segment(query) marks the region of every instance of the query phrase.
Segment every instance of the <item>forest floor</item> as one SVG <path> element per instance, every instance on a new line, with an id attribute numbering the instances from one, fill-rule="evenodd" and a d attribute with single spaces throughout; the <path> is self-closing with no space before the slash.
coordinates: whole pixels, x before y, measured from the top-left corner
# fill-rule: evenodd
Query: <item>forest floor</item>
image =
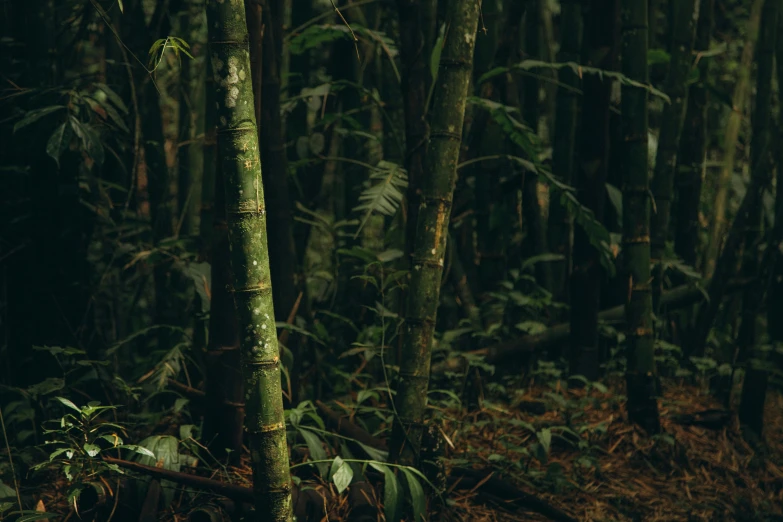
<path id="1" fill-rule="evenodd" d="M 668 385 L 660 404 L 662 434 L 651 438 L 627 423 L 621 404 L 611 393 L 568 391 L 568 403 L 578 405 L 581 444 L 563 443 L 564 438 L 552 436 L 550 455 L 544 464 L 533 458 L 528 469 L 505 474 L 522 490 L 536 495 L 578 520 L 590 521 L 629 520 L 658 521 L 783 520 L 783 396 L 777 392 L 769 394 L 765 409 L 765 443 L 754 448 L 743 438 L 735 415 L 728 416 L 712 396 L 698 387 Z M 508 408 L 485 408 L 461 418 L 462 446 L 478 454 L 490 465 L 514 468 L 514 455 L 508 448 L 523 446 L 536 436 L 528 429 L 514 427 L 526 422 L 549 427 L 553 435 L 565 421 L 563 411 L 548 411 L 541 416 L 522 412 L 511 403 Z M 468 502 L 458 502 L 468 512 L 474 513 L 462 520 L 549 520 L 553 518 L 530 513 L 506 513 L 469 507 Z M 551 389 L 537 388 L 524 395 L 525 402 L 551 396 Z M 538 487 L 531 488 L 531 477 Z M 571 426 L 577 425 L 573 414 Z"/>
<path id="2" fill-rule="evenodd" d="M 541 520 L 620 521 L 755 521 L 783 519 L 783 394 L 770 390 L 765 411 L 765 443 L 753 448 L 743 437 L 735 416 L 726 413 L 710 394 L 698 387 L 668 384 L 660 404 L 662 434 L 650 437 L 627 423 L 621 398 L 610 389 L 562 390 L 542 385 L 530 388 L 506 401 L 479 398 L 480 408 L 439 410 L 450 465 L 492 471 L 467 490 L 453 487 L 447 492 L 448 504 L 441 520 L 472 522 Z M 349 492 L 337 495 L 332 484 L 308 482 L 303 485 L 325 493 L 325 521 L 352 520 Z M 49 511 L 68 512 L 63 492 L 67 485 L 58 480 L 42 497 Z M 241 465 L 230 470 L 233 483 L 249 487 L 252 481 L 247 456 Z M 541 515 L 542 509 L 530 509 L 530 497 L 562 514 Z M 381 506 L 383 487 L 370 491 L 371 503 Z M 306 453 L 294 459 L 297 463 L 306 459 Z M 377 509 L 377 520 L 382 520 L 382 509 Z M 165 520 L 185 520 L 175 515 Z M 492 489 L 502 483 L 503 492 Z"/>

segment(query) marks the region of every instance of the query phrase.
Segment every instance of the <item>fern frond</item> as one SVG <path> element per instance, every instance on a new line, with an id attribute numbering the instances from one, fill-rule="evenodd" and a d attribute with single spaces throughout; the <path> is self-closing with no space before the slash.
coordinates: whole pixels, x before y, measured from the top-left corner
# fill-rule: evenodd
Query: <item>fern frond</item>
<path id="1" fill-rule="evenodd" d="M 377 213 L 388 216 L 394 215 L 402 202 L 404 191 L 408 184 L 407 173 L 400 165 L 381 160 L 370 174 L 368 182 L 369 186 L 365 188 L 359 197 L 359 203 L 352 211 L 357 212 L 365 212 L 354 238 L 358 237 L 361 231 L 373 213 Z"/>

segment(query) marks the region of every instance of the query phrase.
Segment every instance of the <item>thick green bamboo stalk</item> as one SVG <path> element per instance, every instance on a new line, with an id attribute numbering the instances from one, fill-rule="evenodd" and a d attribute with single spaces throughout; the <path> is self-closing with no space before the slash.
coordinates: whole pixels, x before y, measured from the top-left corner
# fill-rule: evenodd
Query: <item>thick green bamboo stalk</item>
<path id="1" fill-rule="evenodd" d="M 446 20 L 449 30 L 442 53 L 432 109 L 430 141 L 424 171 L 430 175 L 422 180 L 417 232 L 414 243 L 406 316 L 405 337 L 401 351 L 400 374 L 395 401 L 398 418 L 392 436 L 392 458 L 400 463 L 417 464 L 421 443 L 431 360 L 431 348 L 446 250 L 446 242 L 462 134 L 462 129 L 473 58 L 479 9 L 478 0 L 451 0 L 447 6 Z"/>
<path id="2" fill-rule="evenodd" d="M 708 135 L 706 126 L 709 97 L 705 84 L 711 61 L 703 59 L 698 62 L 700 80 L 691 86 L 688 95 L 687 110 L 680 145 L 680 154 L 678 160 L 678 182 L 676 203 L 677 225 L 675 232 L 675 253 L 689 265 L 696 268 L 698 261 L 699 239 L 700 224 L 699 219 L 699 212 L 706 157 Z M 710 48 L 713 25 L 715 0 L 700 0 L 699 18 L 696 33 L 695 51 L 704 52 Z"/>
<path id="3" fill-rule="evenodd" d="M 734 169 L 737 144 L 741 125 L 750 89 L 750 78 L 755 45 L 758 37 L 762 6 L 765 0 L 754 0 L 751 8 L 750 17 L 747 23 L 746 38 L 736 76 L 736 81 L 732 101 L 732 110 L 729 116 L 724 136 L 723 150 L 724 154 L 723 163 L 718 179 L 714 183 L 715 193 L 712 225 L 710 231 L 710 238 L 706 253 L 703 269 L 705 276 L 709 277 L 714 273 L 725 235 L 726 229 L 726 209 L 731 179 Z"/>
<path id="4" fill-rule="evenodd" d="M 424 176 L 424 167 L 429 129 L 426 117 L 428 107 L 426 103 L 432 80 L 429 65 L 433 42 L 431 40 L 435 23 L 434 14 L 435 9 L 429 4 L 435 4 L 435 0 L 397 0 L 400 32 L 400 49 L 402 68 L 402 80 L 401 85 L 405 118 L 406 155 L 405 164 L 408 174 L 406 233 L 406 252 L 409 260 L 413 250 L 418 217 L 421 180 Z"/>
<path id="5" fill-rule="evenodd" d="M 622 89 L 623 179 L 623 250 L 628 289 L 626 305 L 627 329 L 627 368 L 626 373 L 627 395 L 627 409 L 629 420 L 652 434 L 660 430 L 656 393 L 650 259 L 650 210 L 648 168 L 648 93 L 645 89 L 624 85 Z M 648 12 L 647 0 L 621 0 L 622 42 L 622 72 L 630 79 L 643 83 L 648 83 L 647 51 L 648 47 L 647 22 Z"/>
<path id="6" fill-rule="evenodd" d="M 751 176 L 758 179 L 758 183 L 766 187 L 771 185 L 776 148 L 771 146 L 770 126 L 771 122 L 770 106 L 772 99 L 772 83 L 774 56 L 779 26 L 781 0 L 765 0 L 760 27 L 760 34 L 756 56 L 757 68 L 756 91 L 752 124 L 751 157 Z M 764 283 L 766 278 L 751 285 L 743 294 L 740 326 L 737 337 L 738 360 L 747 363 L 739 412 L 740 422 L 750 426 L 758 436 L 762 434 L 764 405 L 766 397 L 767 370 L 751 360 L 757 341 L 757 318 L 765 292 Z M 741 273 L 756 275 L 760 268 L 759 244 L 762 238 L 762 205 L 755 205 L 749 211 Z"/>
<path id="7" fill-rule="evenodd" d="M 552 165 L 554 174 L 565 183 L 571 185 L 573 181 L 574 165 L 576 150 L 576 129 L 579 111 L 579 89 L 581 82 L 575 71 L 569 68 L 563 68 L 558 72 L 560 85 L 557 91 L 557 96 Z M 556 298 L 567 300 L 572 248 L 573 219 L 557 198 L 551 198 L 549 210 L 549 240 L 551 252 L 564 255 L 564 260 L 552 263 L 552 289 Z M 579 63 L 582 44 L 582 4 L 580 0 L 563 0 L 561 4 L 561 33 L 558 61 Z"/>
<path id="8" fill-rule="evenodd" d="M 538 177 L 529 172 L 525 174 L 522 190 L 523 196 L 522 206 L 523 217 L 527 231 L 527 255 L 540 255 L 548 252 L 548 245 L 546 228 L 538 195 Z M 525 16 L 525 24 L 523 32 L 525 54 L 528 59 L 541 60 L 542 29 L 542 8 L 540 0 L 528 0 Z M 537 135 L 540 116 L 540 83 L 537 77 L 532 75 L 525 78 L 522 83 L 523 96 L 522 101 L 522 110 L 525 123 L 532 129 L 533 133 Z M 537 281 L 539 285 L 547 289 L 551 289 L 551 267 L 549 263 L 537 263 L 535 268 Z"/>
<path id="9" fill-rule="evenodd" d="M 570 279 L 570 371 L 572 375 L 582 375 L 591 380 L 597 380 L 600 375 L 600 353 L 598 349 L 598 314 L 600 307 L 601 282 L 604 275 L 600 259 L 600 254 L 591 244 L 586 231 L 578 226 L 573 232 L 573 267 Z M 583 81 L 583 92 L 581 100 L 582 117 L 579 150 L 579 162 L 575 170 L 575 184 L 578 190 L 578 200 L 597 216 L 605 215 L 606 183 L 609 168 L 610 134 L 611 83 L 595 75 L 587 75 Z M 611 71 L 615 63 L 617 49 L 616 36 L 618 4 L 616 0 L 590 0 L 585 22 L 585 37 L 582 61 L 585 65 Z"/>
<path id="10" fill-rule="evenodd" d="M 768 289 L 766 308 L 767 314 L 767 332 L 769 340 L 773 343 L 783 341 L 783 322 L 779 321 L 783 314 L 783 256 L 777 256 L 775 262 L 771 268 L 772 275 Z M 775 195 L 775 227 L 778 231 L 783 230 L 783 147 L 775 147 L 775 157 L 777 168 Z M 777 77 L 779 86 L 783 85 L 783 45 L 783 37 L 778 37 L 776 44 L 776 49 Z M 777 129 L 773 134 L 772 141 L 779 141 L 781 135 L 780 131 L 783 120 L 783 113 L 779 113 Z M 783 14 L 781 14 L 779 24 L 783 27 Z"/>
<path id="11" fill-rule="evenodd" d="M 210 53 L 217 95 L 217 137 L 218 159 L 224 183 L 232 276 L 232 287 L 239 325 L 242 368 L 245 385 L 245 428 L 248 433 L 257 519 L 271 522 L 292 520 L 291 501 L 291 487 L 281 386 L 280 359 L 275 326 L 266 229 L 266 216 L 251 78 L 246 14 L 242 1 L 209 0 L 207 7 L 210 42 Z"/>
<path id="12" fill-rule="evenodd" d="M 765 0 L 760 27 L 760 34 L 756 56 L 757 67 L 756 90 L 752 123 L 751 155 L 751 177 L 757 177 L 762 186 L 770 186 L 775 148 L 771 147 L 770 136 L 771 115 L 769 110 L 772 100 L 772 83 L 774 56 L 778 26 L 778 16 L 781 0 Z M 755 329 L 757 312 L 764 290 L 759 283 L 745 291 L 743 296 L 741 325 L 738 334 L 738 348 L 742 351 L 750 351 L 755 343 Z M 757 205 L 749 210 L 748 221 L 744 236 L 744 254 L 741 273 L 755 275 L 758 270 L 760 257 L 758 249 L 761 238 L 762 220 L 762 205 Z"/>
<path id="13" fill-rule="evenodd" d="M 652 191 L 656 207 L 651 226 L 651 257 L 655 267 L 653 273 L 653 306 L 657 311 L 663 283 L 663 266 L 661 262 L 664 255 L 666 243 L 669 235 L 669 227 L 674 191 L 674 183 L 677 164 L 677 155 L 686 107 L 688 90 L 687 82 L 693 60 L 692 53 L 699 10 L 699 0 L 679 0 L 676 5 L 670 65 L 666 81 L 665 91 L 672 103 L 664 105 L 659 136 L 652 187 Z"/>

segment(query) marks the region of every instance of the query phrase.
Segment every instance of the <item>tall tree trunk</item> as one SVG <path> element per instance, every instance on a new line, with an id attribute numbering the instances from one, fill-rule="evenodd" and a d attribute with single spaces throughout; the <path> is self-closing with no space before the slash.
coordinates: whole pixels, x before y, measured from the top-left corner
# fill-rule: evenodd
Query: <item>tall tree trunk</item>
<path id="1" fill-rule="evenodd" d="M 748 211 L 748 221 L 745 233 L 744 256 L 742 262 L 742 273 L 746 276 L 759 278 L 743 294 L 740 326 L 737 338 L 737 350 L 742 362 L 747 362 L 739 415 L 740 421 L 749 426 L 760 437 L 763 425 L 763 412 L 766 392 L 767 370 L 750 362 L 757 340 L 756 327 L 758 312 L 764 296 L 764 279 L 759 277 L 760 265 L 759 249 L 762 238 L 762 205 L 756 205 Z M 776 33 L 780 28 L 779 17 L 781 0 L 765 0 L 761 16 L 760 33 L 756 56 L 757 68 L 756 91 L 752 124 L 751 157 L 751 176 L 759 179 L 758 183 L 766 187 L 771 185 L 775 151 L 771 144 L 771 116 L 769 108 L 772 101 L 772 80 L 774 68 L 774 56 L 777 38 Z M 757 383 L 763 381 L 766 385 L 759 387 Z"/>
<path id="2" fill-rule="evenodd" d="M 235 309 L 229 289 L 231 282 L 223 177 L 220 173 L 217 161 L 216 120 L 217 113 L 214 75 L 212 71 L 211 59 L 204 62 L 207 74 L 205 83 L 206 105 L 201 109 L 204 113 L 204 172 L 202 184 L 201 239 L 201 257 L 210 263 L 211 277 L 211 293 L 206 362 L 205 387 L 207 402 L 204 424 L 204 438 L 208 443 L 211 451 L 219 458 L 229 457 L 232 464 L 238 463 L 241 453 L 243 439 L 244 395 L 239 352 L 239 335 Z"/>
<path id="3" fill-rule="evenodd" d="M 527 255 L 541 255 L 548 251 L 546 228 L 538 195 L 538 177 L 529 172 L 525 172 L 522 190 L 523 194 L 523 213 L 527 231 Z M 524 43 L 524 48 L 526 59 L 541 60 L 541 0 L 528 0 L 525 16 Z M 539 102 L 540 86 L 538 79 L 532 75 L 525 78 L 523 82 L 523 118 L 525 122 L 532 130 L 534 134 L 538 136 L 538 126 L 540 115 L 540 106 Z M 551 288 L 551 265 L 546 262 L 536 263 L 536 278 L 539 285 L 547 289 Z"/>
<path id="4" fill-rule="evenodd" d="M 723 148 L 724 157 L 719 176 L 714 183 L 715 193 L 713 211 L 713 218 L 710 231 L 710 236 L 703 267 L 703 272 L 706 277 L 710 277 L 715 273 L 716 264 L 726 232 L 726 219 L 727 205 L 732 176 L 734 172 L 737 143 L 750 88 L 750 78 L 755 45 L 758 38 L 762 7 L 764 0 L 754 0 L 747 25 L 746 38 L 736 76 L 736 81 L 732 101 L 732 109 L 726 125 Z"/>
<path id="5" fill-rule="evenodd" d="M 600 260 L 600 254 L 591 244 L 586 232 L 580 226 L 574 229 L 573 270 L 570 281 L 571 326 L 570 347 L 571 373 L 582 375 L 593 381 L 599 377 L 600 361 L 598 346 L 598 312 L 600 308 L 600 294 L 603 271 Z M 609 162 L 610 140 L 610 108 L 611 82 L 594 75 L 587 75 L 583 80 L 581 141 L 576 183 L 580 202 L 592 211 L 597 216 L 603 216 L 606 197 L 606 184 Z M 583 61 L 586 65 L 607 70 L 612 69 L 617 48 L 614 36 L 617 17 L 617 4 L 615 0 L 590 0 L 585 23 L 585 37 Z"/>
<path id="6" fill-rule="evenodd" d="M 678 161 L 678 181 L 676 206 L 677 224 L 675 231 L 675 253 L 689 265 L 696 268 L 698 262 L 699 240 L 699 212 L 702 186 L 704 175 L 708 140 L 707 125 L 707 111 L 709 96 L 705 84 L 711 60 L 703 59 L 698 62 L 700 80 L 690 87 Z M 701 0 L 696 34 L 695 51 L 704 52 L 710 48 L 713 25 L 715 0 Z"/>
<path id="7" fill-rule="evenodd" d="M 648 165 L 648 91 L 642 88 L 624 85 L 622 89 L 622 121 L 624 144 L 623 159 L 624 180 L 623 195 L 623 251 L 628 289 L 626 305 L 627 327 L 627 367 L 626 374 L 627 396 L 627 409 L 629 420 L 652 434 L 660 431 L 656 385 L 650 261 L 650 211 Z M 647 21 L 647 0 L 621 0 L 621 12 L 623 48 L 622 55 L 622 71 L 629 79 L 648 84 L 647 52 L 648 48 Z"/>
<path id="8" fill-rule="evenodd" d="M 218 109 L 217 138 L 218 154 L 225 192 L 233 294 L 239 322 L 240 350 L 245 387 L 245 428 L 248 433 L 257 519 L 272 521 L 292 521 L 291 487 L 281 386 L 280 360 L 275 327 L 266 227 L 266 216 L 256 124 L 255 119 L 245 9 L 241 2 L 208 2 L 208 17 L 211 49 L 210 53 L 216 85 Z"/>
<path id="9" fill-rule="evenodd" d="M 497 284 L 506 274 L 506 250 L 507 240 L 503 237 L 508 223 L 496 218 L 503 213 L 505 205 L 501 184 L 505 163 L 498 160 L 480 161 L 470 169 L 475 181 L 474 202 L 476 233 L 476 246 L 480 262 L 477 271 L 479 285 L 483 291 L 494 291 Z M 478 34 L 474 58 L 473 83 L 495 66 L 506 66 L 516 53 L 511 54 L 517 42 L 521 22 L 522 2 L 517 2 L 514 7 L 509 6 L 504 24 L 502 17 L 503 11 L 500 1 L 482 2 L 482 27 Z M 481 110 L 475 116 L 470 131 L 469 147 L 474 144 L 475 156 L 494 156 L 504 153 L 504 136 L 502 128 L 490 119 L 489 111 Z M 515 105 L 509 98 L 507 79 L 504 74 L 480 85 L 480 97 L 510 105 Z M 500 321 L 502 317 L 488 318 L 490 322 Z"/>
<path id="10" fill-rule="evenodd" d="M 575 71 L 565 66 L 558 73 L 559 87 L 557 91 L 557 97 L 553 151 L 553 173 L 570 186 L 573 182 L 577 142 L 576 129 L 579 118 L 579 90 L 581 83 Z M 557 198 L 550 198 L 549 215 L 549 243 L 551 252 L 565 256 L 563 261 L 552 262 L 552 288 L 555 298 L 568 301 L 568 279 L 571 272 L 573 229 L 573 219 Z M 561 5 L 560 49 L 558 58 L 560 62 L 580 62 L 583 24 L 582 15 L 582 2 L 578 0 L 563 0 Z"/>
<path id="11" fill-rule="evenodd" d="M 262 76 L 261 99 L 255 101 L 260 104 L 261 121 L 259 139 L 263 169 L 263 183 L 267 197 L 267 226 L 268 240 L 274 247 L 270 252 L 270 263 L 276 320 L 284 322 L 292 311 L 298 294 L 299 280 L 293 232 L 293 216 L 288 182 L 287 163 L 280 104 L 280 75 L 278 57 L 282 55 L 281 47 L 283 8 L 283 0 L 261 0 L 263 27 L 263 53 L 261 59 Z"/>
<path id="12" fill-rule="evenodd" d="M 772 272 L 767 297 L 767 333 L 771 342 L 778 342 L 783 341 L 783 321 L 779 321 L 783 313 L 783 256 L 777 256 L 774 264 L 771 268 Z M 775 201 L 775 218 L 774 225 L 777 230 L 783 230 L 783 174 L 783 147 L 776 147 L 772 150 L 776 153 L 777 171 Z M 783 85 L 783 45 L 783 37 L 778 37 L 776 43 L 776 66 L 778 85 Z M 783 125 L 783 112 L 779 114 L 777 129 L 773 137 L 773 142 L 779 142 Z M 783 27 L 783 13 L 778 21 Z"/>
<path id="13" fill-rule="evenodd" d="M 391 454 L 394 461 L 409 464 L 418 463 L 423 431 L 423 425 L 430 369 L 431 349 L 443 270 L 451 206 L 455 184 L 466 101 L 470 79 L 478 18 L 479 6 L 475 0 L 455 0 L 448 3 L 447 18 L 449 36 L 445 41 L 440 63 L 431 116 L 430 146 L 423 171 L 431 174 L 422 180 L 418 224 L 414 244 L 406 317 L 405 337 L 401 352 L 400 373 L 395 400 L 399 418 L 393 427 Z"/>
<path id="14" fill-rule="evenodd" d="M 691 69 L 693 48 L 699 9 L 699 0 L 680 0 L 677 4 L 673 24 L 672 51 L 668 74 L 666 80 L 665 91 L 672 103 L 664 105 L 658 142 L 652 189 L 656 209 L 651 224 L 651 259 L 654 264 L 652 293 L 654 310 L 657 311 L 660 297 L 663 287 L 663 260 L 667 240 L 669 236 L 669 227 L 674 190 L 674 183 L 677 166 L 677 153 L 684 119 L 688 90 L 687 82 Z"/>
<path id="15" fill-rule="evenodd" d="M 432 80 L 429 67 L 432 50 L 435 19 L 434 0 L 397 0 L 399 22 L 403 104 L 405 119 L 406 156 L 405 163 L 408 175 L 406 230 L 406 252 L 408 259 L 412 256 L 418 217 L 419 201 L 429 134 L 429 128 L 426 116 L 428 108 L 426 104 Z"/>

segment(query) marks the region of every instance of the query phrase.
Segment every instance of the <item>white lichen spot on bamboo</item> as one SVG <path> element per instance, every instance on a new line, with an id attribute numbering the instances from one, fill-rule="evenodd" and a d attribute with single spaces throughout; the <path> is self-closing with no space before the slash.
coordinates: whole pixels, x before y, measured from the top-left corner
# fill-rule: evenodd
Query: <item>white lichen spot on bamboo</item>
<path id="1" fill-rule="evenodd" d="M 236 57 L 230 57 L 228 60 L 228 75 L 221 81 L 221 85 L 225 88 L 226 95 L 225 102 L 226 107 L 231 108 L 235 108 L 239 93 L 239 89 L 235 84 L 239 83 L 238 66 L 237 68 L 238 62 Z"/>

